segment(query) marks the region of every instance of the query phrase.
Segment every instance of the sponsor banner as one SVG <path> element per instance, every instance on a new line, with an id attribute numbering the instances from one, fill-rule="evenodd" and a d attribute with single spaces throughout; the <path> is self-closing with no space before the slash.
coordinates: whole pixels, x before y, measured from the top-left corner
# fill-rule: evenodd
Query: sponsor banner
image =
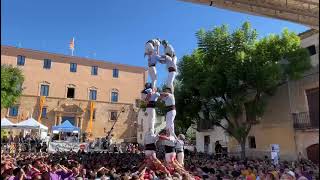
<path id="1" fill-rule="evenodd" d="M 48 152 L 51 153 L 58 152 L 73 151 L 77 152 L 81 149 L 85 151 L 88 151 L 89 144 L 88 143 L 84 143 L 68 142 L 51 142 L 49 143 Z"/>
<path id="2" fill-rule="evenodd" d="M 279 163 L 280 155 L 280 148 L 279 144 L 271 144 L 271 157 L 273 164 L 277 165 Z"/>

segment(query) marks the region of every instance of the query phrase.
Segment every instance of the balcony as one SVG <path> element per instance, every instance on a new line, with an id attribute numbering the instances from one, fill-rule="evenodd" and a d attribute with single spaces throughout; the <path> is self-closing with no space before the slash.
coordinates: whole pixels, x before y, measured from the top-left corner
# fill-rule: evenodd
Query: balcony
<path id="1" fill-rule="evenodd" d="M 319 129 L 319 115 L 317 114 L 318 112 L 301 112 L 297 113 L 292 113 L 292 116 L 294 124 L 294 128 L 297 129 Z"/>

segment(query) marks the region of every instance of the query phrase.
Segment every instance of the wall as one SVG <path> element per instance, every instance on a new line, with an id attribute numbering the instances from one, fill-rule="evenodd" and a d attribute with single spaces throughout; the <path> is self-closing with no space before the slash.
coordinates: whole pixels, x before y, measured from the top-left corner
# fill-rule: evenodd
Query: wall
<path id="1" fill-rule="evenodd" d="M 147 125 L 149 122 L 147 120 L 147 112 L 142 109 L 140 109 L 138 113 L 138 123 L 137 138 L 137 142 L 140 144 L 144 144 L 144 136 L 147 131 Z M 155 132 L 157 133 L 164 128 L 165 128 L 166 123 L 165 121 L 165 117 L 163 116 L 156 116 L 155 128 Z"/>
<path id="2" fill-rule="evenodd" d="M 218 141 L 219 141 L 222 146 L 226 146 L 228 144 L 229 140 L 229 139 L 228 135 L 226 135 L 224 130 L 220 127 L 214 127 L 214 129 L 206 131 L 207 132 L 201 132 L 197 131 L 196 134 L 196 147 L 198 152 L 204 152 L 204 137 L 206 136 L 210 136 L 210 144 L 208 149 L 208 153 L 214 153 L 215 146 L 215 142 Z"/>

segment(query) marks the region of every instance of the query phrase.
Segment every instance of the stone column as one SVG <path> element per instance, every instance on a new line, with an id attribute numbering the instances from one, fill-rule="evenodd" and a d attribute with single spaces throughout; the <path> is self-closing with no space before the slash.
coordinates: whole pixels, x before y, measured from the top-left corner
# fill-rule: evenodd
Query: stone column
<path id="1" fill-rule="evenodd" d="M 83 117 L 79 117 L 79 126 L 78 126 L 82 131 L 83 121 Z"/>
<path id="2" fill-rule="evenodd" d="M 62 120 L 62 116 L 60 114 L 59 116 L 59 126 L 61 124 Z"/>
<path id="3" fill-rule="evenodd" d="M 79 127 L 79 118 L 81 117 L 77 116 L 75 118 L 75 126 L 78 127 Z"/>

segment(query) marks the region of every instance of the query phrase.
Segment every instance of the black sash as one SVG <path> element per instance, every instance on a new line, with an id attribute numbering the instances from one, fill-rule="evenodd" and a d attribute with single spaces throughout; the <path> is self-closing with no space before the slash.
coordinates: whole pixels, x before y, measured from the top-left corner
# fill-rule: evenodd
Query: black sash
<path id="1" fill-rule="evenodd" d="M 170 146 L 166 146 L 165 144 L 164 149 L 165 147 L 165 153 L 171 153 L 175 152 L 175 147 Z"/>
<path id="2" fill-rule="evenodd" d="M 156 150 L 156 146 L 153 142 L 152 144 L 146 144 L 145 146 L 145 150 L 151 150 L 155 151 Z"/>

